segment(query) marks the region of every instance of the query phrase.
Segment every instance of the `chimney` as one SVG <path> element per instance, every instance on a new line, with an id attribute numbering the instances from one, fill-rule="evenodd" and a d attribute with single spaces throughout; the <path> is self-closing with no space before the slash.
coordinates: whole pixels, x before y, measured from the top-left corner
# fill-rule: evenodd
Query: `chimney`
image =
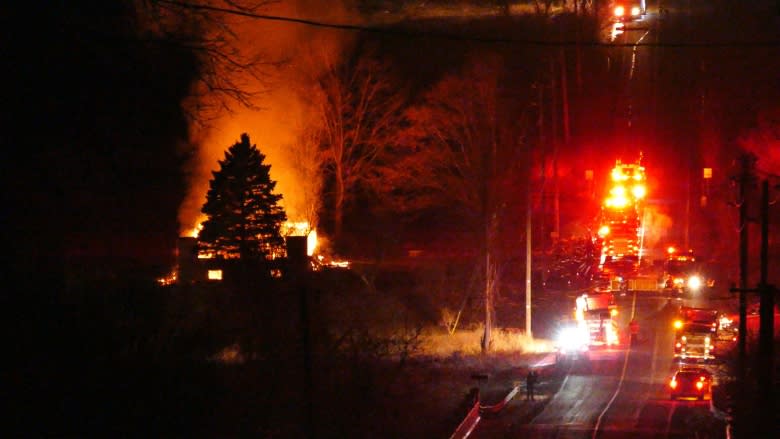
<path id="1" fill-rule="evenodd" d="M 179 283 L 186 284 L 194 282 L 197 276 L 197 256 L 198 252 L 197 245 L 197 238 L 183 236 L 178 238 L 177 243 L 177 256 L 178 272 L 177 277 Z"/>
<path id="2" fill-rule="evenodd" d="M 307 252 L 307 236 L 288 236 L 286 239 L 287 267 L 289 276 L 299 276 L 308 271 L 310 267 L 309 258 Z"/>

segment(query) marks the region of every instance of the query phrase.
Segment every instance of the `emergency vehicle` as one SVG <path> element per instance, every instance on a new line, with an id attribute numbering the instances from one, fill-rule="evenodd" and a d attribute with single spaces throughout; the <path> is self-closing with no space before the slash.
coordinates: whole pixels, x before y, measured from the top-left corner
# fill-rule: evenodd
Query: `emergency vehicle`
<path id="1" fill-rule="evenodd" d="M 719 314 L 717 310 L 705 308 L 681 307 L 678 319 L 674 321 L 675 336 L 674 357 L 683 360 L 711 360 L 715 358 L 715 344 L 719 323 Z"/>
<path id="2" fill-rule="evenodd" d="M 646 12 L 646 0 L 615 0 L 612 10 L 614 19 L 621 22 L 636 20 L 642 17 Z"/>
<path id="3" fill-rule="evenodd" d="M 710 278 L 705 274 L 701 263 L 698 262 L 692 251 L 690 251 L 686 254 L 678 252 L 674 246 L 670 246 L 667 250 L 668 255 L 663 266 L 663 275 L 662 283 L 664 289 L 681 294 L 685 293 L 690 294 L 695 294 L 703 290 L 714 286 L 714 280 Z"/>
<path id="4" fill-rule="evenodd" d="M 610 174 L 610 182 L 607 196 L 603 203 L 598 220 L 598 232 L 596 240 L 600 245 L 599 270 L 609 277 L 611 290 L 626 290 L 629 279 L 636 278 L 643 257 L 644 231 L 643 222 L 644 212 L 643 201 L 647 194 L 645 168 L 639 163 L 623 163 L 618 159 Z"/>
<path id="5" fill-rule="evenodd" d="M 592 347 L 599 346 L 607 347 L 619 344 L 619 335 L 617 319 L 618 312 L 618 308 L 615 302 L 614 295 L 610 292 L 596 292 L 588 294 L 584 294 L 576 298 L 575 319 L 584 330 L 587 335 L 588 344 Z"/>

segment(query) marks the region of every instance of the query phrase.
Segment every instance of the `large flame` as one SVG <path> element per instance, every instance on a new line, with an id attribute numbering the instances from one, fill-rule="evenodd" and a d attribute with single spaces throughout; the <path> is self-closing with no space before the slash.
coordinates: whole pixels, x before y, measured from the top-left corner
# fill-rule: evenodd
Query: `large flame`
<path id="1" fill-rule="evenodd" d="M 306 221 L 296 221 L 298 222 L 288 221 L 283 226 L 283 236 L 307 236 L 307 255 L 312 257 L 318 245 L 318 242 L 316 229 L 312 228 L 311 224 Z"/>
<path id="2" fill-rule="evenodd" d="M 318 239 L 316 231 L 308 221 L 287 221 L 282 225 L 281 230 L 283 236 L 303 236 L 307 237 L 307 255 L 312 256 L 318 246 Z M 201 216 L 195 226 L 186 232 L 183 236 L 197 238 L 203 227 L 203 223 L 207 217 Z M 214 257 L 213 253 L 199 252 L 198 259 L 209 259 Z"/>
<path id="3" fill-rule="evenodd" d="M 312 122 L 318 119 L 311 109 L 312 81 L 324 68 L 323 58 L 331 61 L 338 60 L 344 47 L 353 37 L 353 33 L 332 29 L 316 28 L 294 23 L 227 17 L 237 38 L 237 46 L 248 58 L 258 54 L 264 61 L 283 61 L 280 70 L 270 68 L 262 73 L 263 83 L 252 77 L 237 78 L 236 82 L 246 84 L 251 89 L 263 89 L 251 103 L 255 108 L 235 105 L 229 111 L 211 118 L 207 124 L 202 123 L 208 115 L 201 115 L 200 120 L 191 126 L 191 141 L 200 148 L 188 171 L 191 177 L 188 193 L 179 210 L 180 235 L 197 236 L 197 226 L 203 219 L 200 210 L 205 200 L 209 180 L 228 147 L 237 141 L 241 133 L 247 133 L 251 140 L 266 157 L 265 163 L 271 165 L 271 178 L 277 182 L 276 192 L 283 195 L 282 204 L 289 218 L 295 222 L 305 221 L 316 227 L 320 179 L 309 174 L 320 171 L 317 167 L 301 167 L 301 157 L 313 157 L 303 150 Z M 341 2 L 324 2 L 312 0 L 273 3 L 263 12 L 273 15 L 301 18 L 315 18 L 320 21 L 357 23 L 357 17 L 349 16 Z M 204 105 L 211 109 L 215 105 Z"/>

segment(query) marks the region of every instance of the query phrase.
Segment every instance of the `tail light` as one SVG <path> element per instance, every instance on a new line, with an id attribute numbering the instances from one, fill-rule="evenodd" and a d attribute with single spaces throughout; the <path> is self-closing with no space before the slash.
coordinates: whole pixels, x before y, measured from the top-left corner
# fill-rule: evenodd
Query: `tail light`
<path id="1" fill-rule="evenodd" d="M 625 10 L 623 6 L 616 6 L 614 10 L 614 15 L 617 17 L 621 17 L 625 14 Z"/>
<path id="2" fill-rule="evenodd" d="M 696 381 L 696 385 L 697 389 L 701 390 L 703 388 L 704 382 L 702 381 L 698 381 L 697 383 Z"/>
<path id="3" fill-rule="evenodd" d="M 632 15 L 636 16 L 640 14 L 640 8 L 638 7 L 632 7 L 631 12 Z"/>
<path id="4" fill-rule="evenodd" d="M 677 342 L 675 346 L 677 347 L 675 348 L 679 348 L 677 349 L 681 348 L 682 344 L 678 342 Z"/>
<path id="5" fill-rule="evenodd" d="M 672 380 L 671 380 L 669 384 L 672 389 L 676 389 L 677 385 L 677 383 L 674 379 Z"/>

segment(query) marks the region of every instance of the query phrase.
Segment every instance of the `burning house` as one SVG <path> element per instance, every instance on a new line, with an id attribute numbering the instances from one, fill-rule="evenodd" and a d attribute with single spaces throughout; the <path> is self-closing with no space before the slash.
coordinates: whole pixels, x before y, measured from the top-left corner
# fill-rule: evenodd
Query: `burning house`
<path id="1" fill-rule="evenodd" d="M 177 240 L 177 266 L 172 281 L 181 284 L 208 282 L 216 282 L 232 278 L 236 275 L 238 270 L 244 269 L 245 265 L 241 264 L 239 259 L 224 258 L 199 251 L 196 237 L 183 236 Z M 311 265 L 309 256 L 307 252 L 307 236 L 286 236 L 285 255 L 273 258 L 266 261 L 259 270 L 266 269 L 268 273 L 256 273 L 260 276 L 266 276 L 274 278 L 286 277 L 309 270 Z"/>

